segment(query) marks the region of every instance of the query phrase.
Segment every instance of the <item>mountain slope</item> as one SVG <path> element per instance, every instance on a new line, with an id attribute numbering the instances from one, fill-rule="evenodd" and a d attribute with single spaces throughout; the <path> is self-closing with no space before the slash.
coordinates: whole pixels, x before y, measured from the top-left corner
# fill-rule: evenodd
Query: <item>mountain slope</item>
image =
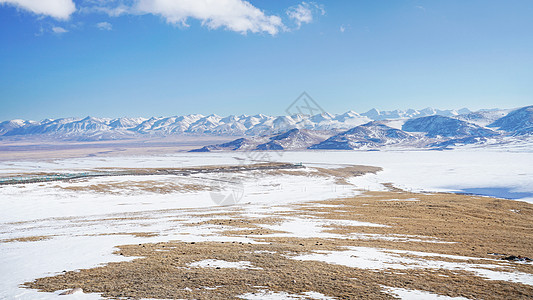
<path id="1" fill-rule="evenodd" d="M 388 145 L 415 140 L 415 137 L 401 130 L 390 127 L 375 121 L 361 125 L 339 134 L 329 138 L 322 142 L 309 147 L 309 149 L 331 149 L 350 150 L 364 148 L 376 148 Z"/>
<path id="2" fill-rule="evenodd" d="M 514 135 L 528 135 L 533 134 L 533 105 L 531 106 L 527 106 L 513 111 L 489 125 L 489 127 L 494 127 L 504 131 L 512 133 Z"/>
<path id="3" fill-rule="evenodd" d="M 5 134 L 26 126 L 30 126 L 36 123 L 32 121 L 28 121 L 17 119 L 13 120 L 12 120 L 1 122 L 0 125 L 0 135 L 4 135 Z"/>
<path id="4" fill-rule="evenodd" d="M 240 138 L 223 144 L 211 145 L 198 149 L 191 150 L 190 152 L 205 152 L 227 150 L 242 150 L 246 151 L 251 150 L 294 150 L 305 149 L 328 138 L 328 137 L 332 135 L 324 132 L 302 129 L 292 129 L 283 133 L 267 137 L 260 137 Z"/>
<path id="5" fill-rule="evenodd" d="M 331 134 L 321 132 L 302 129 L 293 129 L 284 133 L 271 137 L 269 142 L 260 144 L 256 147 L 256 150 L 290 150 L 305 149 L 312 145 L 316 144 L 328 138 Z"/>
<path id="6" fill-rule="evenodd" d="M 211 145 L 205 146 L 199 149 L 194 149 L 188 152 L 201 152 L 222 151 L 226 151 L 249 150 L 253 150 L 257 146 L 258 142 L 253 139 L 241 138 L 222 144 Z"/>
<path id="7" fill-rule="evenodd" d="M 423 132 L 428 137 L 434 138 L 437 137 L 463 137 L 467 136 L 484 137 L 497 135 L 497 133 L 489 129 L 484 128 L 477 125 L 453 118 L 442 116 L 431 116 L 427 117 L 424 117 L 408 120 L 403 124 L 402 129 L 407 132 Z"/>
<path id="8" fill-rule="evenodd" d="M 503 117 L 507 115 L 510 110 L 506 109 L 505 110 L 501 109 L 493 109 L 489 110 L 482 110 L 465 114 L 460 115 L 455 118 L 471 123 L 481 126 L 486 126 L 492 123 L 498 119 Z"/>

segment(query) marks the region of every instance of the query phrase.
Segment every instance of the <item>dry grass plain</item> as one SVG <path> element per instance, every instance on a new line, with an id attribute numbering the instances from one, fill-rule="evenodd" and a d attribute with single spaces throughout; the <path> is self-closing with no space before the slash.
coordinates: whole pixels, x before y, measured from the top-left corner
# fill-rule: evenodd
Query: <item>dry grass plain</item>
<path id="1" fill-rule="evenodd" d="M 143 298 L 174 299 L 233 299 L 245 293 L 260 293 L 264 290 L 302 295 L 309 290 L 340 299 L 390 299 L 392 295 L 384 291 L 384 286 L 427 291 L 441 295 L 474 299 L 533 299 L 533 286 L 502 279 L 490 280 L 470 270 L 433 267 L 424 267 L 424 263 L 453 263 L 468 264 L 480 269 L 533 274 L 533 264 L 502 260 L 507 255 L 533 257 L 533 205 L 527 203 L 493 198 L 443 193 L 429 194 L 411 193 L 396 189 L 389 185 L 389 191 L 375 192 L 364 192 L 354 197 L 293 204 L 284 212 L 277 211 L 260 218 L 253 218 L 234 213 L 209 214 L 209 220 L 188 224 L 192 227 L 207 224 L 224 226 L 223 236 L 253 238 L 254 243 L 224 242 L 181 242 L 147 243 L 119 246 L 114 254 L 134 258 L 130 261 L 113 263 L 98 267 L 67 272 L 25 283 L 25 287 L 50 292 L 81 287 L 85 292 L 99 293 L 108 298 L 138 299 Z M 419 261 L 422 266 L 414 267 L 407 263 L 402 267 L 379 268 L 357 267 L 314 260 L 294 259 L 305 254 L 341 252 L 356 247 L 394 253 L 400 257 Z M 325 221 L 324 232 L 332 236 L 306 237 L 284 235 L 284 230 L 267 227 L 292 218 L 304 218 Z M 319 169 L 311 176 L 332 176 L 338 182 L 350 176 L 380 170 L 370 167 L 354 167 L 334 170 Z M 191 267 L 191 263 L 210 259 L 232 262 L 248 262 L 253 268 L 229 268 Z M 381 227 L 344 225 L 338 220 L 345 220 L 386 225 Z M 303 174 L 299 171 L 267 170 L 271 172 Z M 428 253 L 423 259 L 414 251 Z"/>

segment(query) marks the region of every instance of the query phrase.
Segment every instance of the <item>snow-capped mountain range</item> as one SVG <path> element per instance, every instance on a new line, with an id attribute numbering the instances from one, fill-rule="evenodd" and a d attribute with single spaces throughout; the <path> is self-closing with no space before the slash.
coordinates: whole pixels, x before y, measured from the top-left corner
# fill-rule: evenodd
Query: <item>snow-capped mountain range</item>
<path id="1" fill-rule="evenodd" d="M 371 150 L 376 150 L 384 148 L 418 148 L 445 149 L 460 145 L 483 144 L 506 144 L 524 141 L 531 142 L 533 138 L 533 105 L 514 110 L 497 110 L 473 112 L 467 112 L 463 109 L 464 114 L 452 114 L 447 111 L 441 114 L 437 111 L 424 110 L 433 113 L 432 115 L 419 117 L 420 113 L 413 113 L 414 117 L 408 117 L 399 111 L 381 113 L 374 109 L 366 117 L 372 115 L 376 119 L 340 132 L 313 130 L 302 128 L 296 128 L 281 134 L 268 136 L 241 138 L 227 143 L 207 146 L 192 151 L 199 152 L 227 150 L 239 150 L 243 151 L 256 150 L 294 150 L 311 149 L 334 150 L 352 150 L 356 149 Z"/>
<path id="2" fill-rule="evenodd" d="M 440 110 L 429 108 L 418 110 L 410 109 L 406 110 L 380 111 L 374 109 L 361 114 L 351 111 L 341 114 L 324 113 L 311 116 L 298 114 L 290 116 L 247 115 L 222 117 L 213 114 L 206 116 L 195 114 L 181 116 L 142 118 L 119 118 L 115 119 L 87 117 L 82 119 L 71 118 L 47 119 L 41 121 L 19 120 L 11 120 L 0 123 L 0 139 L 27 137 L 44 137 L 62 140 L 114 140 L 148 136 L 199 135 L 235 136 L 242 137 L 229 143 L 204 147 L 202 151 L 258 149 L 263 150 L 301 149 L 370 149 L 393 145 L 402 145 L 407 144 L 420 146 L 443 147 L 464 143 L 478 143 L 485 142 L 489 139 L 512 136 L 529 137 L 533 135 L 533 106 L 527 106 L 513 110 L 482 110 L 474 112 L 467 109 L 453 110 Z"/>

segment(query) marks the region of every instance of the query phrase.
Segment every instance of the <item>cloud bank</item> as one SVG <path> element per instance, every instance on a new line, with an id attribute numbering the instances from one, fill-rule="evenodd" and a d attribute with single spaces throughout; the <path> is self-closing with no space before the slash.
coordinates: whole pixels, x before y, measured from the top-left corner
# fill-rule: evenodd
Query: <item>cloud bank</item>
<path id="1" fill-rule="evenodd" d="M 15 6 L 21 9 L 31 12 L 38 15 L 43 15 L 52 17 L 57 19 L 64 20 L 68 19 L 72 13 L 76 12 L 76 6 L 72 0 L 0 0 L 0 4 L 5 4 Z"/>

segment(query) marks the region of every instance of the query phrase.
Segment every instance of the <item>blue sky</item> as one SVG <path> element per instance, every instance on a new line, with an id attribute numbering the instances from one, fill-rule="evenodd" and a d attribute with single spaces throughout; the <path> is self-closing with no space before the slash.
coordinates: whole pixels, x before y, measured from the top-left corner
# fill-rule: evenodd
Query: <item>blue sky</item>
<path id="1" fill-rule="evenodd" d="M 510 108 L 533 104 L 533 2 L 529 0 L 492 1 L 488 0 L 406 1 L 259 1 L 225 0 L 226 6 L 207 4 L 209 0 L 42 0 L 36 1 L 0 0 L 0 120 L 19 118 L 36 120 L 46 118 L 95 116 L 104 117 L 135 116 L 164 116 L 194 113 L 227 115 L 260 113 L 280 115 L 301 92 L 306 91 L 327 111 L 337 113 L 352 110 L 363 112 L 374 107 L 382 110 L 431 107 L 440 108 Z"/>

